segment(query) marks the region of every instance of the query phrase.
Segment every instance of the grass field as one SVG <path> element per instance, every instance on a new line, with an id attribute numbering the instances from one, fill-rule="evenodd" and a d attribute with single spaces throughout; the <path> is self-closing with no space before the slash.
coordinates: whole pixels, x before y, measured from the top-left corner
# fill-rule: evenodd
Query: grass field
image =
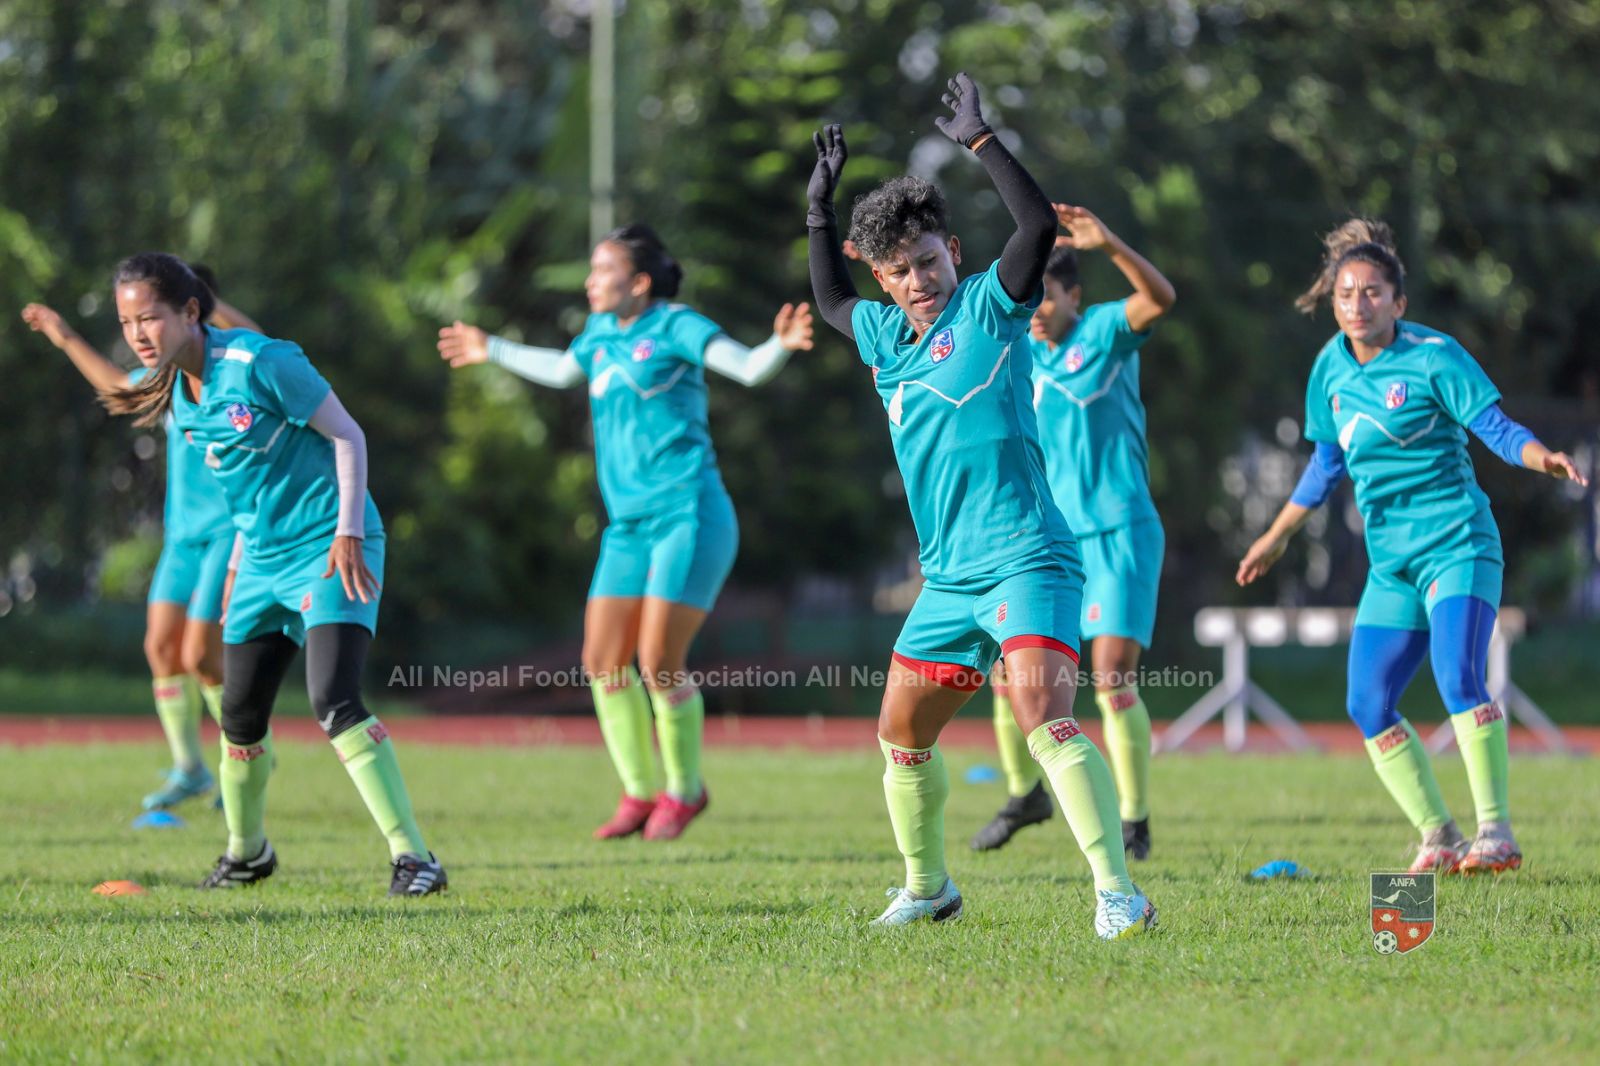
<path id="1" fill-rule="evenodd" d="M 1172 757 L 1156 761 L 1156 856 L 1135 874 L 1163 912 L 1158 934 L 1113 946 L 1093 939 L 1087 872 L 1063 822 L 1027 832 L 999 855 L 973 856 L 963 842 L 1001 800 L 1000 786 L 966 784 L 961 773 L 980 753 L 952 752 L 951 858 L 969 907 L 962 923 L 887 932 L 866 928 L 901 873 L 883 810 L 876 752 L 830 756 L 713 750 L 706 758 L 714 806 L 676 845 L 594 844 L 586 836 L 613 803 L 613 779 L 598 749 L 406 749 L 400 748 L 424 827 L 453 877 L 447 897 L 410 902 L 385 900 L 386 858 L 350 784 L 325 746 L 284 745 L 268 825 L 283 862 L 275 879 L 253 890 L 202 895 L 191 888 L 221 849 L 220 816 L 192 803 L 184 830 L 132 831 L 127 823 L 161 756 L 157 746 L 0 749 L 0 821 L 7 843 L 0 879 L 0 1060 L 21 1062 L 179 1060 L 730 1062 L 1314 1061 L 1436 1059 L 1466 1062 L 1591 1061 L 1600 966 L 1600 776 L 1588 761 L 1519 760 L 1512 789 L 1528 866 L 1501 879 L 1443 883 L 1433 940 L 1408 956 L 1379 957 L 1369 944 L 1366 873 L 1405 861 L 1409 836 L 1363 759 Z M 1317 872 L 1309 882 L 1246 883 L 1249 868 L 1284 856 Z M 1453 757 L 1438 763 L 1446 794 L 1464 823 L 1472 822 L 1462 767 Z M 89 888 L 108 878 L 136 878 L 151 889 L 145 897 L 101 899 Z"/>

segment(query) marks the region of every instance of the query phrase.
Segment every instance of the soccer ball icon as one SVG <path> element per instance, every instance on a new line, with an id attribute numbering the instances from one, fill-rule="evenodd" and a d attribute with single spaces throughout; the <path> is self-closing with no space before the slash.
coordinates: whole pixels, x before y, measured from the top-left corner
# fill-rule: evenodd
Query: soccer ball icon
<path id="1" fill-rule="evenodd" d="M 1375 949 L 1379 954 L 1387 955 L 1396 952 L 1398 948 L 1398 937 L 1393 931 L 1385 929 L 1374 933 L 1373 944 Z"/>

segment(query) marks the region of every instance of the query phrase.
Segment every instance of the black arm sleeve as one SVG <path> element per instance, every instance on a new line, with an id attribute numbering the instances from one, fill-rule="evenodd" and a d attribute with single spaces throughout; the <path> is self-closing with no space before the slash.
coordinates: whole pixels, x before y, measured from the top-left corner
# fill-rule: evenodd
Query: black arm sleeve
<path id="1" fill-rule="evenodd" d="M 1016 223 L 1016 230 L 1007 242 L 999 262 L 999 278 L 1007 294 L 1020 303 L 1031 298 L 1040 285 L 1054 243 L 1057 221 L 1052 204 L 1028 172 L 995 136 L 991 136 L 976 153 L 994 183 L 1001 198 Z"/>
<path id="2" fill-rule="evenodd" d="M 817 309 L 824 321 L 853 341 L 852 310 L 860 298 L 853 286 L 838 235 L 836 223 L 830 219 L 822 228 L 809 228 L 808 258 L 810 275 Z"/>

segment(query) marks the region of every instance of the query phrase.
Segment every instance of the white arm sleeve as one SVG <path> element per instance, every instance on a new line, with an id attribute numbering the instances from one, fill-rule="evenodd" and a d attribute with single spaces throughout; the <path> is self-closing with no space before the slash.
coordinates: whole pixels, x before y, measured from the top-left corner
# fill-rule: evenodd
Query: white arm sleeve
<path id="1" fill-rule="evenodd" d="M 583 378 L 582 368 L 572 352 L 519 344 L 497 336 L 491 336 L 488 342 L 488 360 L 534 382 L 556 388 L 567 388 L 578 384 Z"/>
<path id="2" fill-rule="evenodd" d="M 708 343 L 704 352 L 704 362 L 707 367 L 746 386 L 762 385 L 776 375 L 792 354 L 782 346 L 776 334 L 754 348 L 749 348 L 723 334 L 718 334 Z"/>
<path id="3" fill-rule="evenodd" d="M 365 537 L 364 521 L 367 490 L 367 450 L 363 431 L 350 415 L 334 393 L 330 391 L 307 422 L 309 426 L 329 439 L 333 445 L 339 496 L 339 512 L 336 536 Z"/>
<path id="4" fill-rule="evenodd" d="M 237 571 L 241 562 L 245 549 L 245 540 L 242 531 L 236 533 L 228 567 L 229 571 Z"/>

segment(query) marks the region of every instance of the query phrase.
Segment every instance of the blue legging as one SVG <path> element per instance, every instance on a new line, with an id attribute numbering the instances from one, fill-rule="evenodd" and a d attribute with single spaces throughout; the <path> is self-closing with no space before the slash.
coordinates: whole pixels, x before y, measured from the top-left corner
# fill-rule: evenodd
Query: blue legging
<path id="1" fill-rule="evenodd" d="M 1367 739 L 1373 738 L 1399 722 L 1398 701 L 1430 648 L 1435 680 L 1445 706 L 1452 715 L 1489 703 L 1486 682 L 1487 652 L 1498 609 L 1479 597 L 1457 596 L 1438 601 L 1429 617 L 1429 630 L 1408 630 L 1359 625 L 1354 628 L 1349 653 L 1347 711 Z"/>

